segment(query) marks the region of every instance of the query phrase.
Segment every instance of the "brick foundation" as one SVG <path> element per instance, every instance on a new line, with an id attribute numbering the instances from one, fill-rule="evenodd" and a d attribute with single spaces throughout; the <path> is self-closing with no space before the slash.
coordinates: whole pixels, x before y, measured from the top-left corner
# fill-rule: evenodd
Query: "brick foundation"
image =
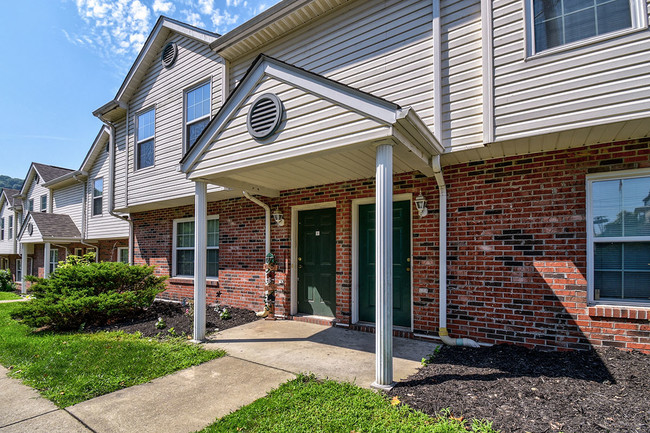
<path id="1" fill-rule="evenodd" d="M 606 345 L 650 352 L 650 309 L 637 307 L 613 308 L 587 306 L 586 257 L 586 174 L 649 167 L 650 140 L 645 139 L 461 164 L 444 168 L 448 191 L 448 327 L 453 337 L 469 337 L 485 343 L 510 343 L 553 350 L 586 349 L 592 346 Z M 282 192 L 279 198 L 263 199 L 271 208 L 280 207 L 286 222 L 282 228 L 272 223 L 272 249 L 280 266 L 275 280 L 280 282 L 276 305 L 276 314 L 288 316 L 290 309 L 291 206 L 335 201 L 337 217 L 336 240 L 337 267 L 336 288 L 336 322 L 350 325 L 352 290 L 352 200 L 374 196 L 374 180 L 368 179 Z M 264 211 L 258 206 L 243 198 L 208 203 L 208 214 L 220 217 L 220 262 L 219 281 L 208 281 L 208 303 L 219 302 L 233 306 L 262 310 L 263 306 Z M 418 334 L 436 334 L 438 325 L 438 193 L 435 179 L 409 173 L 395 176 L 394 194 L 410 193 L 414 196 L 421 192 L 426 197 L 429 215 L 420 219 L 414 207 L 412 227 L 413 331 Z M 158 275 L 170 275 L 172 262 L 172 241 L 173 219 L 193 217 L 193 205 L 134 214 L 135 262 L 156 266 Z M 163 298 L 179 300 L 193 297 L 192 279 L 171 278 Z"/>

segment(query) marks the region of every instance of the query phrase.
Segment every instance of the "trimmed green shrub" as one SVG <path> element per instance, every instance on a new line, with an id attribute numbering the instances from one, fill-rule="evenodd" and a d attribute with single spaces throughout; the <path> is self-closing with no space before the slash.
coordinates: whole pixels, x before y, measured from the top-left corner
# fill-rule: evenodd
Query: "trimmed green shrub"
<path id="1" fill-rule="evenodd" d="M 143 266 L 132 266 L 122 263 L 108 262 L 96 263 L 76 257 L 58 267 L 49 278 L 27 277 L 34 283 L 30 288 L 34 299 L 19 306 L 11 316 L 33 327 L 52 327 L 58 329 L 77 329 L 84 325 L 103 325 L 112 320 L 132 315 L 151 305 L 157 295 L 165 290 L 165 278 L 153 275 L 153 267 Z"/>
<path id="2" fill-rule="evenodd" d="M 5 292 L 15 291 L 15 285 L 12 280 L 12 276 L 10 271 L 8 270 L 0 270 L 0 291 Z"/>

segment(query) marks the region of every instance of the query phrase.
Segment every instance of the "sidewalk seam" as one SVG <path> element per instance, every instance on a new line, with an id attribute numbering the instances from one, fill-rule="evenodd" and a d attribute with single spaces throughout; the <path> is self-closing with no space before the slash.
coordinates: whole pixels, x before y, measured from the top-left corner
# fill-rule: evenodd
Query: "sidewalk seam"
<path id="1" fill-rule="evenodd" d="M 58 409 L 53 409 L 43 413 L 19 420 L 5 425 L 1 425 L 0 428 L 1 429 L 21 423 L 30 420 L 37 418 L 41 416 L 56 412 L 57 411 L 61 409 L 56 408 Z"/>
<path id="2" fill-rule="evenodd" d="M 78 417 L 72 413 L 67 410 L 67 408 L 63 408 L 62 410 L 69 414 L 72 417 L 80 423 L 91 432 L 93 433 L 97 433 L 97 431 L 92 428 L 82 420 Z"/>
<path id="3" fill-rule="evenodd" d="M 227 357 L 231 357 L 231 358 L 250 363 L 260 366 L 268 368 L 273 369 L 287 373 L 297 376 L 298 374 L 292 371 L 283 369 L 281 368 L 270 366 L 259 362 L 253 361 L 228 354 L 226 354 Z"/>

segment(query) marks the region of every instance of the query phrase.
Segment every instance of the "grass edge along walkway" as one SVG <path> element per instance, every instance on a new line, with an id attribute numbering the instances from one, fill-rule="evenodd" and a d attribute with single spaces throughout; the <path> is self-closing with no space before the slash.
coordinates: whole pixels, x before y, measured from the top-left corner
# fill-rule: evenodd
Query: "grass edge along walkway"
<path id="1" fill-rule="evenodd" d="M 20 300 L 21 298 L 21 296 L 13 292 L 0 292 L 0 301 L 11 300 Z"/>
<path id="2" fill-rule="evenodd" d="M 394 432 L 465 433 L 469 431 L 477 433 L 497 433 L 487 421 L 476 421 L 468 422 L 451 416 L 448 411 L 443 411 L 438 417 L 431 417 L 421 412 L 416 411 L 394 399 L 389 401 L 384 394 L 361 388 L 349 383 L 340 383 L 330 380 L 320 381 L 311 376 L 300 375 L 297 379 L 285 383 L 262 398 L 220 419 L 199 433 L 240 432 L 305 433 L 318 432 L 345 433 Z"/>
<path id="3" fill-rule="evenodd" d="M 154 379 L 225 355 L 224 351 L 209 351 L 179 338 L 162 341 L 121 332 L 75 333 L 56 333 L 52 332 L 32 333 L 29 327 L 11 319 L 9 313 L 16 307 L 15 303 L 0 304 L 0 363 L 10 370 L 9 375 L 38 390 L 40 394 L 60 407 L 66 407 L 102 395 L 135 385 L 148 382 Z"/>

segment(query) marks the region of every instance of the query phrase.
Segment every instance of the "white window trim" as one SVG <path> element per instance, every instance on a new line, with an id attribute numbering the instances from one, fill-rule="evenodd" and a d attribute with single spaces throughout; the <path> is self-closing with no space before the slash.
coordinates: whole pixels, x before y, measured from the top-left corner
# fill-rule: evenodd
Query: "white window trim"
<path id="1" fill-rule="evenodd" d="M 50 250 L 50 256 L 48 262 L 49 269 L 50 275 L 55 271 L 58 266 L 59 258 L 59 254 L 58 248 L 53 248 L 51 249 Z M 56 257 L 54 261 L 53 260 L 53 256 L 55 256 Z"/>
<path id="2" fill-rule="evenodd" d="M 40 206 L 40 212 L 44 212 L 45 213 L 47 212 L 48 196 L 47 194 L 43 194 L 39 196 Z M 45 206 L 43 206 L 43 198 L 45 198 Z"/>
<path id="3" fill-rule="evenodd" d="M 592 184 L 596 181 L 620 179 L 627 179 L 650 176 L 650 168 L 618 171 L 604 173 L 590 174 L 586 176 L 586 202 L 587 256 L 587 273 L 588 303 L 591 305 L 617 305 L 641 307 L 646 307 L 650 306 L 650 302 L 606 300 L 596 300 L 594 294 L 594 242 L 620 242 L 627 241 L 631 242 L 642 241 L 650 242 L 650 236 L 622 237 L 613 238 L 609 237 L 595 238 L 593 234 L 592 188 Z"/>
<path id="4" fill-rule="evenodd" d="M 21 258 L 17 258 L 15 261 L 16 267 L 16 272 L 15 270 L 16 277 L 16 281 L 21 281 L 22 279 L 22 260 Z"/>
<path id="5" fill-rule="evenodd" d="M 5 239 L 5 218 L 3 217 L 1 218 L 0 219 L 0 241 L 4 241 Z"/>
<path id="6" fill-rule="evenodd" d="M 9 215 L 8 218 L 7 236 L 7 240 L 9 240 L 13 239 L 13 235 L 14 223 L 13 215 Z"/>
<path id="7" fill-rule="evenodd" d="M 156 122 L 156 113 L 157 107 L 154 105 L 141 110 L 135 114 L 135 118 L 134 122 L 135 128 L 134 135 L 135 133 L 134 148 L 134 171 L 138 171 L 150 169 L 154 168 L 156 164 L 156 135 L 157 131 Z M 152 137 L 148 137 L 145 139 L 141 140 L 138 133 L 139 127 L 139 117 L 149 112 L 150 111 L 154 111 L 154 133 Z M 150 140 L 153 140 L 153 165 L 142 168 L 138 167 L 139 155 L 139 144 Z"/>
<path id="8" fill-rule="evenodd" d="M 122 250 L 127 252 L 127 262 L 122 262 L 128 264 L 128 247 L 118 247 L 117 250 L 117 262 L 121 262 L 120 258 Z"/>
<path id="9" fill-rule="evenodd" d="M 28 200 L 28 209 L 26 210 L 33 212 L 34 210 L 34 199 L 32 198 Z"/>
<path id="10" fill-rule="evenodd" d="M 1 258 L 3 259 L 0 259 L 0 269 L 7 270 L 5 269 L 10 269 L 9 263 L 9 259 L 5 258 Z"/>
<path id="11" fill-rule="evenodd" d="M 177 249 L 176 245 L 177 241 L 177 227 L 178 223 L 188 222 L 192 222 L 196 219 L 193 217 L 188 217 L 190 218 L 173 219 L 172 250 L 172 278 L 186 278 L 191 279 L 195 278 L 191 275 L 177 275 Z M 219 220 L 219 215 L 209 215 L 206 220 Z M 217 281 L 219 277 L 208 276 L 206 279 L 210 281 Z M 217 245 L 217 247 L 208 247 L 208 249 L 214 249 L 219 250 L 220 246 L 221 245 Z M 219 227 L 219 234 L 221 231 L 221 227 Z M 219 244 L 220 242 L 220 235 L 219 237 Z M 190 249 L 189 247 L 184 249 Z M 195 248 L 190 248 L 193 250 Z"/>
<path id="12" fill-rule="evenodd" d="M 91 216 L 94 217 L 101 217 L 103 214 L 104 204 L 103 200 L 104 192 L 104 178 L 102 177 L 98 177 L 93 179 L 92 186 L 92 195 Z M 99 180 L 103 181 L 102 182 L 102 191 L 101 195 L 96 197 L 94 194 L 95 188 L 95 182 Z M 101 212 L 97 214 L 95 214 L 95 208 L 94 204 L 96 199 L 100 199 L 102 201 Z"/>
<path id="13" fill-rule="evenodd" d="M 525 18 L 525 48 L 526 46 L 525 60 L 531 59 L 569 50 L 579 47 L 589 45 L 606 40 L 613 39 L 633 33 L 648 29 L 648 15 L 645 0 L 630 0 L 631 15 L 632 27 L 591 37 L 537 52 L 535 50 L 534 15 L 533 0 L 524 0 Z"/>
<path id="14" fill-rule="evenodd" d="M 189 148 L 189 137 L 187 133 L 187 127 L 192 124 L 207 119 L 211 120 L 212 116 L 212 99 L 213 93 L 212 76 L 209 77 L 185 89 L 183 95 L 183 153 L 187 152 Z M 208 114 L 202 117 L 195 119 L 189 123 L 187 120 L 187 110 L 188 106 L 187 99 L 188 93 L 201 87 L 206 84 L 210 85 L 209 109 Z"/>

